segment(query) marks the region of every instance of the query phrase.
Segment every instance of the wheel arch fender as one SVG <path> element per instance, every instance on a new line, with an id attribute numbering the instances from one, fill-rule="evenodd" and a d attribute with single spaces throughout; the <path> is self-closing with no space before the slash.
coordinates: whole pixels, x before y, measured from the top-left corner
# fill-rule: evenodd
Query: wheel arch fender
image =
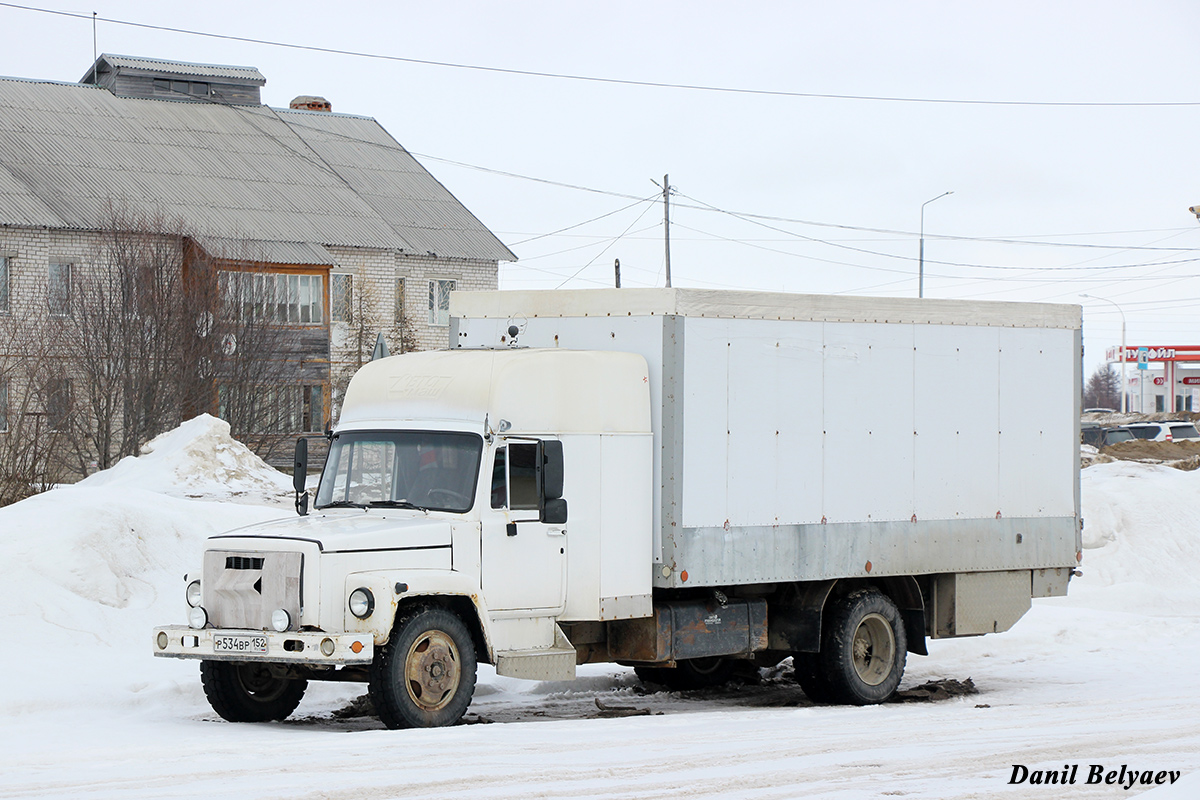
<path id="1" fill-rule="evenodd" d="M 817 652 L 821 645 L 824 610 L 830 599 L 857 587 L 872 586 L 888 597 L 899 609 L 904 624 L 908 651 L 921 655 L 927 655 L 925 631 L 925 604 L 918 582 L 913 576 L 890 576 L 864 582 L 853 579 L 835 579 L 788 584 L 779 596 L 770 602 L 769 619 L 769 648 L 773 650 L 796 652 Z"/>
<path id="2" fill-rule="evenodd" d="M 467 576 L 454 572 L 399 569 L 355 572 L 347 575 L 345 595 L 347 600 L 343 605 L 347 632 L 370 632 L 378 648 L 390 640 L 397 615 L 415 605 L 440 606 L 456 614 L 471 634 L 479 663 L 494 663 L 492 641 L 487 621 L 489 617 L 478 586 Z M 371 589 L 377 604 L 375 611 L 365 621 L 354 617 L 347 605 L 349 593 L 360 586 Z"/>
<path id="3" fill-rule="evenodd" d="M 920 655 L 928 655 L 926 638 L 925 611 L 924 599 L 916 578 L 912 576 L 891 576 L 877 579 L 873 583 L 882 593 L 889 597 L 899 610 L 904 623 L 908 651 Z"/>

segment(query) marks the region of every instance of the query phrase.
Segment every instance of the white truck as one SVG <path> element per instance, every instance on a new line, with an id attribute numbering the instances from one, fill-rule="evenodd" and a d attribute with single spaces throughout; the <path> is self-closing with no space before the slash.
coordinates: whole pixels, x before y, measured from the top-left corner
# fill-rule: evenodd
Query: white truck
<path id="1" fill-rule="evenodd" d="M 206 695 L 219 716 L 235 721 L 281 719 L 293 712 L 310 680 L 366 681 L 377 714 L 388 728 L 453 725 L 470 705 L 478 663 L 491 663 L 499 675 L 546 680 L 571 680 L 579 663 L 610 662 L 633 666 L 642 679 L 675 689 L 726 682 L 738 665 L 773 665 L 791 656 L 800 687 L 816 702 L 879 704 L 897 691 L 908 652 L 925 655 L 927 640 L 1006 631 L 1029 609 L 1032 597 L 1064 595 L 1081 555 L 1079 475 L 1081 315 L 1079 306 L 653 289 L 583 291 L 454 293 L 449 349 L 383 358 L 364 366 L 349 385 L 310 514 L 307 510 L 305 441 L 296 446 L 297 517 L 245 528 L 208 539 L 202 570 L 184 578 L 190 624 L 154 629 L 155 656 L 198 659 Z"/>

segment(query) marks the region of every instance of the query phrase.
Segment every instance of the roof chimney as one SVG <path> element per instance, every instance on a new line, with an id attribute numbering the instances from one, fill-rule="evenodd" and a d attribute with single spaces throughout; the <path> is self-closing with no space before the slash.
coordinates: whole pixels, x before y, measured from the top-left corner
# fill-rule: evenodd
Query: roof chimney
<path id="1" fill-rule="evenodd" d="M 302 95 L 296 97 L 290 101 L 290 108 L 297 110 L 307 110 L 321 112 L 331 112 L 332 108 L 331 104 L 326 98 L 318 96 L 310 96 Z"/>

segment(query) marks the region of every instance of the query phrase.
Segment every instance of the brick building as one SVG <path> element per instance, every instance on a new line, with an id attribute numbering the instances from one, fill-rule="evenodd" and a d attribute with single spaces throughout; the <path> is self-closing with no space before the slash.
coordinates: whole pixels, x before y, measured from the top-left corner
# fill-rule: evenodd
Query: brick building
<path id="1" fill-rule="evenodd" d="M 284 397 L 297 404 L 294 427 L 319 430 L 333 406 L 332 383 L 361 357 L 356 350 L 365 332 L 373 343 L 377 329 L 423 349 L 447 346 L 447 295 L 451 289 L 495 289 L 499 260 L 516 260 L 511 252 L 372 118 L 330 112 L 323 98 L 300 96 L 288 110 L 262 106 L 259 93 L 266 80 L 255 68 L 195 64 L 108 55 L 101 56 L 77 84 L 0 77 L 0 336 L 23 317 L 63 313 L 74 286 L 93 267 L 111 208 L 181 221 L 187 232 L 178 245 L 182 262 L 192 252 L 219 266 L 224 293 L 257 280 L 279 294 L 277 324 L 295 328 L 302 351 Z M 0 375 L 0 432 L 10 427 L 21 388 L 12 376 Z M 388 341 L 394 353 L 403 342 Z"/>

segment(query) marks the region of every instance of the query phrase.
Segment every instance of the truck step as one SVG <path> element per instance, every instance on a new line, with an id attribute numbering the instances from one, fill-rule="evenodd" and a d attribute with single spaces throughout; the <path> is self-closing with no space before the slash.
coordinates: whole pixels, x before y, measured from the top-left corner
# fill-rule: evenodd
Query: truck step
<path id="1" fill-rule="evenodd" d="M 559 627 L 555 624 L 555 639 L 553 647 L 522 650 L 514 650 L 497 652 L 495 668 L 498 675 L 531 680 L 562 681 L 574 679 L 577 656 L 576 651 Z"/>

